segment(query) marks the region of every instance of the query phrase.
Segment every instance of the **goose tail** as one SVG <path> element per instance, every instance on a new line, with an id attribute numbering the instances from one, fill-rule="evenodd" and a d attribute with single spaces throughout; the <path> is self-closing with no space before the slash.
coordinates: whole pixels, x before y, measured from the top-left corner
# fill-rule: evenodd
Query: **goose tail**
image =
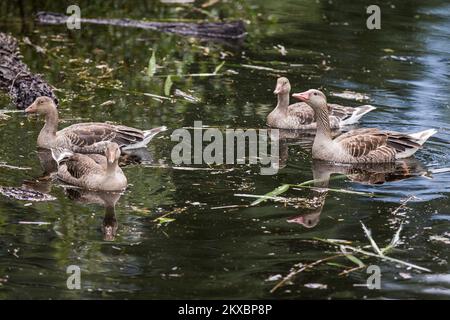
<path id="1" fill-rule="evenodd" d="M 353 113 L 348 118 L 341 121 L 340 125 L 342 126 L 354 124 L 358 122 L 364 115 L 376 109 L 377 108 L 371 105 L 364 105 L 359 107 L 355 107 Z"/>
<path id="2" fill-rule="evenodd" d="M 408 135 L 412 137 L 417 141 L 418 144 L 423 145 L 430 137 L 438 132 L 436 129 L 429 129 L 423 131 L 411 134 Z"/>
<path id="3" fill-rule="evenodd" d="M 159 133 L 167 130 L 167 126 L 162 126 L 160 127 L 159 127 L 148 130 L 143 131 L 144 137 L 144 138 L 141 142 L 131 145 L 124 147 L 123 150 L 129 150 L 142 148 L 147 146 L 154 136 Z"/>
<path id="4" fill-rule="evenodd" d="M 396 159 L 401 159 L 406 158 L 411 156 L 420 149 L 423 144 L 433 135 L 437 133 L 437 130 L 433 129 L 430 129 L 419 132 L 406 135 L 409 137 L 409 143 L 411 145 L 407 147 L 402 151 L 396 154 Z M 416 144 L 416 146 L 413 145 Z"/>
<path id="5" fill-rule="evenodd" d="M 56 149 L 51 149 L 52 156 L 55 161 L 56 161 L 58 165 L 63 161 L 66 160 L 72 156 L 73 156 L 74 153 L 72 151 L 62 148 L 54 148 Z"/>

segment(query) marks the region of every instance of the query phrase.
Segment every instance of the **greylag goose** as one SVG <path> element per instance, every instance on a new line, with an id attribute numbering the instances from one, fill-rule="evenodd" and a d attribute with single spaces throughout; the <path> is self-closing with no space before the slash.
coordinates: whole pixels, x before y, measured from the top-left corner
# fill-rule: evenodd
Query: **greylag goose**
<path id="1" fill-rule="evenodd" d="M 122 170 L 118 165 L 118 161 L 121 153 L 119 146 L 115 143 L 110 142 L 106 145 L 105 156 L 97 154 L 92 154 L 88 155 L 84 154 L 74 153 L 68 150 L 60 149 L 52 149 L 52 153 L 55 160 L 58 164 L 58 170 L 57 174 L 58 178 L 67 183 L 85 189 L 96 191 L 117 191 L 124 190 L 127 185 L 127 180 Z"/>
<path id="2" fill-rule="evenodd" d="M 58 131 L 58 110 L 52 99 L 48 97 L 43 96 L 36 99 L 30 106 L 25 109 L 25 113 L 35 113 L 45 115 L 45 124 L 39 134 L 37 141 L 38 147 L 49 149 L 60 148 L 66 149 L 78 153 L 103 153 L 108 142 L 116 142 L 122 150 L 136 149 L 145 147 L 156 134 L 167 129 L 165 126 L 143 131 L 141 130 L 121 125 L 116 125 L 105 123 L 83 123 L 75 124 Z"/>
<path id="3" fill-rule="evenodd" d="M 407 158 L 411 156 L 424 144 L 426 140 L 437 132 L 435 129 L 431 129 L 411 134 L 391 131 L 386 131 L 373 128 L 364 128 L 349 131 L 333 139 L 332 139 L 326 96 L 319 90 L 310 89 L 310 90 L 300 93 L 293 94 L 293 97 L 305 102 L 312 107 L 316 115 L 317 121 L 317 132 L 313 143 L 312 152 L 313 159 L 317 159 L 341 163 L 378 163 L 393 162 L 397 159 Z"/>
<path id="4" fill-rule="evenodd" d="M 289 98 L 291 87 L 289 80 L 284 77 L 278 78 L 276 87 L 274 91 L 278 98 L 278 102 L 276 108 L 267 116 L 267 123 L 270 127 L 284 129 L 296 129 L 309 130 L 316 129 L 316 124 L 314 112 L 307 104 L 302 102 L 289 105 Z M 364 105 L 356 108 L 343 106 L 336 104 L 327 104 L 331 113 L 329 119 L 331 129 L 336 129 L 348 125 L 357 123 L 362 116 L 376 108 L 370 105 Z"/>

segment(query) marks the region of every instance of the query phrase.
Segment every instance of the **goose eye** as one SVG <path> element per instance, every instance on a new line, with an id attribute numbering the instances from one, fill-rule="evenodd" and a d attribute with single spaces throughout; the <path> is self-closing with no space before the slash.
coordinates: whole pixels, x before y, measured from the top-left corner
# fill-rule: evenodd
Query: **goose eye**
<path id="1" fill-rule="evenodd" d="M 314 95 L 317 96 L 317 94 L 318 93 L 314 92 Z"/>

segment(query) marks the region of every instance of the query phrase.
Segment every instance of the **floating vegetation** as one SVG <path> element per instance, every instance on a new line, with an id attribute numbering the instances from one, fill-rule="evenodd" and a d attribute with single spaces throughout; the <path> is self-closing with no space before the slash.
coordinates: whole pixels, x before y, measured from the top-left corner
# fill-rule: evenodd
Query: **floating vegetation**
<path id="1" fill-rule="evenodd" d="M 286 73 L 289 72 L 285 70 L 275 69 L 270 67 L 254 65 L 245 64 L 241 64 L 240 66 L 245 68 L 257 70 L 264 71 L 274 72 L 279 73 Z"/>
<path id="2" fill-rule="evenodd" d="M 147 73 L 148 77 L 152 77 L 155 75 L 156 71 L 156 50 L 153 50 L 152 54 L 149 60 L 147 71 Z"/>
<path id="3" fill-rule="evenodd" d="M 200 99 L 189 94 L 179 89 L 176 89 L 174 93 L 174 96 L 183 98 L 184 99 L 189 102 L 194 103 L 198 103 L 202 101 Z"/>
<path id="4" fill-rule="evenodd" d="M 29 38 L 29 37 L 24 36 L 26 37 L 23 37 L 23 42 L 28 45 L 32 47 L 36 50 L 36 52 L 44 54 L 46 53 L 46 49 L 40 46 L 33 44 Z"/>
<path id="5" fill-rule="evenodd" d="M 360 102 L 365 101 L 369 101 L 370 99 L 371 98 L 367 95 L 351 91 L 347 90 L 344 90 L 344 91 L 340 93 L 334 92 L 330 92 L 329 95 L 334 97 L 338 97 L 343 99 L 359 101 Z"/>
<path id="6" fill-rule="evenodd" d="M 412 57 L 405 56 L 387 55 L 385 56 L 383 56 L 379 59 L 384 60 L 394 61 L 405 62 L 411 64 L 415 63 L 414 62 Z"/>
<path id="7" fill-rule="evenodd" d="M 306 265 L 299 263 L 293 266 L 290 272 L 277 283 L 270 291 L 272 293 L 283 286 L 291 282 L 292 279 L 300 273 L 308 269 L 315 267 L 320 264 L 344 257 L 356 265 L 356 267 L 348 268 L 344 266 L 346 269 L 338 275 L 346 275 L 354 271 L 364 268 L 366 265 L 363 261 L 355 256 L 355 254 L 360 254 L 364 258 L 371 257 L 404 266 L 411 269 L 415 269 L 419 271 L 428 272 L 432 272 L 429 269 L 398 259 L 386 256 L 386 252 L 398 245 L 400 241 L 400 233 L 402 229 L 402 225 L 398 228 L 391 241 L 387 246 L 381 249 L 380 248 L 373 238 L 369 229 L 361 222 L 362 227 L 364 232 L 367 237 L 374 252 L 371 252 L 361 248 L 362 247 L 351 246 L 347 240 L 326 239 L 318 238 L 313 239 L 336 247 L 339 249 L 340 253 L 320 259 Z M 333 263 L 335 264 L 328 263 L 329 265 L 340 266 L 344 265 Z"/>
<path id="8" fill-rule="evenodd" d="M 31 168 L 29 167 L 22 167 L 10 165 L 4 162 L 0 162 L 0 167 L 9 169 L 18 170 L 31 170 Z"/>
<path id="9" fill-rule="evenodd" d="M 318 289 L 323 290 L 328 288 L 329 287 L 325 284 L 317 283 L 308 283 L 304 285 L 307 288 L 314 289 Z"/>
<path id="10" fill-rule="evenodd" d="M 169 76 L 167 76 L 164 86 L 164 93 L 166 96 L 170 96 L 170 92 L 173 84 L 170 74 Z"/>
<path id="11" fill-rule="evenodd" d="M 224 61 L 217 66 L 216 67 L 213 73 L 214 74 L 218 74 L 218 73 L 222 68 L 225 64 L 225 61 Z"/>
<path id="12" fill-rule="evenodd" d="M 20 221 L 17 223 L 24 225 L 37 225 L 39 226 L 44 225 L 48 225 L 52 224 L 48 222 L 34 221 Z"/>
<path id="13" fill-rule="evenodd" d="M 9 198 L 24 201 L 40 202 L 45 201 L 51 201 L 56 200 L 56 198 L 50 195 L 33 190 L 23 188 L 11 187 L 4 187 L 0 186 L 0 193 Z"/>
<path id="14" fill-rule="evenodd" d="M 285 47 L 279 44 L 273 47 L 273 48 L 279 52 L 282 56 L 286 56 L 288 52 Z"/>
<path id="15" fill-rule="evenodd" d="M 0 111 L 0 120 L 7 120 L 11 117 L 9 115 L 5 114 L 5 113 Z"/>
<path id="16" fill-rule="evenodd" d="M 447 232 L 442 235 L 436 235 L 430 236 L 429 240 L 439 242 L 449 245 L 450 243 L 450 233 Z"/>
<path id="17" fill-rule="evenodd" d="M 264 195 L 252 195 L 253 197 L 257 197 L 258 199 L 251 203 L 250 206 L 255 206 L 265 201 L 273 199 L 278 199 L 280 194 L 284 193 L 290 189 L 303 188 L 315 188 L 309 185 L 322 181 L 320 180 L 309 180 L 299 184 L 284 184 L 280 186 L 268 193 Z M 330 191 L 340 193 L 347 193 L 360 195 L 362 196 L 375 197 L 375 194 L 371 193 L 361 192 L 349 190 L 339 189 L 323 188 L 319 189 L 326 191 Z M 337 175 L 330 178 L 330 180 L 341 179 L 347 177 L 344 175 Z"/>
<path id="18" fill-rule="evenodd" d="M 169 212 L 164 214 L 161 216 L 154 219 L 153 221 L 157 223 L 158 227 L 165 225 L 176 220 L 175 218 L 171 218 L 167 216 L 172 216 L 170 215 L 181 213 L 187 210 L 187 207 L 183 207 L 181 208 L 177 208 Z"/>
<path id="19" fill-rule="evenodd" d="M 114 105 L 117 103 L 113 100 L 109 100 L 107 101 L 106 101 L 100 104 L 101 107 Z"/>

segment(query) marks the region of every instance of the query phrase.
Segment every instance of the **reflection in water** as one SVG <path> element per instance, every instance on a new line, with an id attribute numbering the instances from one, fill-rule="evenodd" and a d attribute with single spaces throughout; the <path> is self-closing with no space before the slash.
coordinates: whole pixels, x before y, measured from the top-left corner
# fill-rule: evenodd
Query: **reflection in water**
<path id="1" fill-rule="evenodd" d="M 55 174 L 57 170 L 57 164 L 54 160 L 49 149 L 39 148 L 37 150 L 37 154 L 43 173 L 39 176 L 35 178 L 31 179 L 27 179 L 23 181 L 22 186 L 23 188 L 43 193 L 50 193 L 52 185 L 54 172 Z"/>
<path id="2" fill-rule="evenodd" d="M 69 199 L 79 203 L 86 204 L 96 204 L 104 206 L 105 210 L 105 214 L 102 225 L 103 239 L 106 241 L 113 241 L 117 233 L 118 225 L 115 213 L 115 206 L 122 194 L 117 192 L 97 192 L 84 190 L 73 188 L 69 188 L 65 190 L 65 191 Z"/>
<path id="3" fill-rule="evenodd" d="M 311 207 L 305 210 L 311 211 L 289 219 L 288 222 L 300 224 L 307 228 L 313 228 L 318 224 L 328 191 L 330 177 L 334 174 L 341 174 L 346 176 L 350 181 L 365 184 L 382 184 L 388 182 L 398 181 L 414 177 L 427 175 L 427 171 L 421 162 L 414 158 L 410 158 L 394 163 L 372 164 L 356 164 L 351 165 L 335 164 L 318 160 L 313 160 L 312 166 L 314 183 L 314 189 L 312 189 L 313 198 Z"/>
<path id="4" fill-rule="evenodd" d="M 127 165 L 132 164 L 136 164 L 140 163 L 145 164 L 151 164 L 154 162 L 152 153 L 151 153 L 149 149 L 145 147 L 145 148 L 134 149 L 130 150 L 122 150 L 121 156 L 119 160 L 119 164 L 121 167 Z"/>

